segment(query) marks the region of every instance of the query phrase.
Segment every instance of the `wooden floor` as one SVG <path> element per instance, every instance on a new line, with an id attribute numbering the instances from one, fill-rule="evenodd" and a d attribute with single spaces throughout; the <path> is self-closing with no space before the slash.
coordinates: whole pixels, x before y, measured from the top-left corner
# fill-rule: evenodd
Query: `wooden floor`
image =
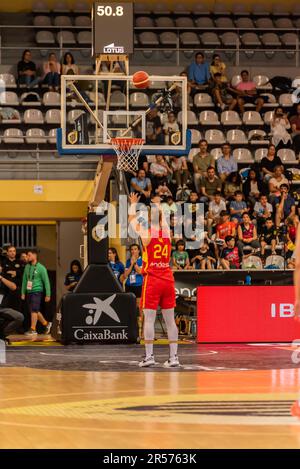
<path id="1" fill-rule="evenodd" d="M 141 371 L 134 368 L 130 371 L 97 371 L 44 369 L 26 366 L 0 366 L 0 448 L 7 448 L 181 448 L 300 448 L 300 419 L 291 416 L 290 408 L 299 397 L 300 385 L 300 369 L 296 367 L 275 369 L 198 371 Z M 290 354 L 289 347 L 274 347 L 280 352 Z M 215 358 L 215 364 L 222 366 L 222 353 L 218 351 L 220 358 L 219 364 Z M 26 347 L 21 351 L 26 355 Z"/>

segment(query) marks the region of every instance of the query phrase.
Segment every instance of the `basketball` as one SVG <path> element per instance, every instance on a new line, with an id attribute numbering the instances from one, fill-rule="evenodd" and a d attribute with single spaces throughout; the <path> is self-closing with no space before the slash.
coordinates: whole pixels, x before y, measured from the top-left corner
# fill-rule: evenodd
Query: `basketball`
<path id="1" fill-rule="evenodd" d="M 146 72 L 142 71 L 135 72 L 132 78 L 132 81 L 135 87 L 140 89 L 144 89 L 148 87 L 149 85 L 149 76 Z"/>

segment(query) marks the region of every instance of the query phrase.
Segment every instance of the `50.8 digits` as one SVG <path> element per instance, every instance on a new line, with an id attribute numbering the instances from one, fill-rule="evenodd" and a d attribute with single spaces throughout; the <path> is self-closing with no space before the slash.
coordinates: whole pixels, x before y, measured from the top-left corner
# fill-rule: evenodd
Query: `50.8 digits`
<path id="1" fill-rule="evenodd" d="M 123 16 L 124 12 L 124 10 L 122 6 L 116 6 L 114 11 L 113 7 L 108 5 L 104 6 L 103 5 L 99 5 L 97 8 L 97 15 L 100 16 Z"/>

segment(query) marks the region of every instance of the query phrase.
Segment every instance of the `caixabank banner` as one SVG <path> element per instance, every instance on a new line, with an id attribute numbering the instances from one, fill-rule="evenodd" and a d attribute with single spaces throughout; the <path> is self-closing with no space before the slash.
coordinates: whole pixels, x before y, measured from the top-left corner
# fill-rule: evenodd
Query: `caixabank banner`
<path id="1" fill-rule="evenodd" d="M 225 343 L 240 342 L 289 342 L 300 339 L 300 322 L 294 320 L 294 286 L 203 286 L 197 288 L 197 342 Z"/>

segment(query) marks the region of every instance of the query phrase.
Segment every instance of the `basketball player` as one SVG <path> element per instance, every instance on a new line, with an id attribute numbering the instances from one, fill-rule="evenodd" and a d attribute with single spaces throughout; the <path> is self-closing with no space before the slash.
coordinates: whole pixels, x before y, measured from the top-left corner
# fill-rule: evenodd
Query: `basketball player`
<path id="1" fill-rule="evenodd" d="M 143 282 L 141 302 L 140 305 L 143 310 L 144 316 L 144 336 L 146 353 L 145 357 L 139 364 L 140 367 L 150 367 L 155 365 L 155 361 L 153 353 L 153 345 L 155 333 L 155 322 L 157 309 L 160 305 L 164 320 L 166 324 L 170 350 L 170 357 L 163 365 L 168 368 L 180 366 L 177 354 L 178 342 L 178 330 L 174 318 L 175 296 L 175 287 L 173 273 L 170 267 L 171 244 L 169 228 L 159 208 L 158 203 L 152 204 L 152 210 L 157 213 L 152 214 L 151 226 L 146 228 L 137 220 L 136 213 L 137 205 L 139 198 L 138 194 L 131 193 L 129 198 L 130 202 L 129 215 L 129 223 L 135 223 L 134 229 L 141 238 L 143 246 Z"/>

